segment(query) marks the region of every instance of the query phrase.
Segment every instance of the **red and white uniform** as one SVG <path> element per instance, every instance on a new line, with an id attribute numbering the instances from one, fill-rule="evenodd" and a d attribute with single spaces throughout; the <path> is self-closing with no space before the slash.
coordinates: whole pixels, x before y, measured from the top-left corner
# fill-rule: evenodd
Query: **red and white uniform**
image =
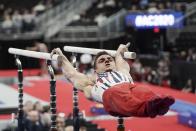
<path id="1" fill-rule="evenodd" d="M 93 100 L 104 104 L 104 109 L 111 115 L 116 116 L 131 117 L 129 116 L 144 117 L 154 117 L 157 115 L 162 115 L 166 113 L 169 109 L 169 106 L 173 104 L 175 100 L 172 97 L 168 96 L 160 96 L 148 89 L 143 87 L 137 87 L 137 86 L 133 84 L 133 80 L 127 76 L 122 74 L 121 72 L 113 71 L 109 72 L 106 72 L 97 74 L 96 83 L 93 87 L 91 91 L 91 95 Z"/>
<path id="2" fill-rule="evenodd" d="M 123 83 L 132 83 L 133 85 L 133 81 L 132 78 L 129 78 L 120 72 L 114 71 L 110 71 L 112 72 L 107 72 L 99 73 L 97 74 L 96 83 L 93 87 L 91 91 L 91 94 L 93 98 L 93 100 L 101 103 L 103 102 L 102 97 L 104 92 L 108 89 L 115 85 Z"/>

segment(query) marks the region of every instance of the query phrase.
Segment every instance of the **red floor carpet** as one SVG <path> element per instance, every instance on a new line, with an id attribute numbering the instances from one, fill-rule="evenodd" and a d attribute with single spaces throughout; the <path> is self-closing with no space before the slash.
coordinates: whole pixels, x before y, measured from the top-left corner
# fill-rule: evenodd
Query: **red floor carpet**
<path id="1" fill-rule="evenodd" d="M 14 70 L 0 70 L 0 77 L 16 77 L 17 75 L 17 70 L 16 69 Z M 40 70 L 38 69 L 24 69 L 23 71 L 23 75 L 26 76 L 35 76 L 39 74 L 40 74 Z"/>
<path id="2" fill-rule="evenodd" d="M 193 131 L 195 130 L 188 127 L 181 125 L 177 123 L 177 119 L 176 116 L 168 116 L 166 117 L 159 117 L 154 119 L 140 118 L 134 118 L 131 120 L 125 120 L 125 127 L 126 131 Z M 105 120 L 103 121 L 97 121 L 93 122 L 96 123 L 102 127 L 108 129 L 108 131 L 115 131 L 116 129 L 117 122 L 113 120 Z"/>

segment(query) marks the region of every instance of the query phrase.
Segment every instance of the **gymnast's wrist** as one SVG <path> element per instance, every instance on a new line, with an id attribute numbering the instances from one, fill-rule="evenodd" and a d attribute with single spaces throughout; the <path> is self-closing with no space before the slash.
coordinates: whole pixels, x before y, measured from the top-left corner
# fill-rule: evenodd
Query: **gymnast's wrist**
<path id="1" fill-rule="evenodd" d="M 116 55 L 117 56 L 124 56 L 124 51 L 122 50 L 117 50 Z"/>

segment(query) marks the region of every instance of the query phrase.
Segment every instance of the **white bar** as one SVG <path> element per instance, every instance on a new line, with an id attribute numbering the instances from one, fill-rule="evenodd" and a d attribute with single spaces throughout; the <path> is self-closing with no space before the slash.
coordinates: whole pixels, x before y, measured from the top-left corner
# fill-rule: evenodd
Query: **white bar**
<path id="1" fill-rule="evenodd" d="M 14 48 L 9 48 L 8 51 L 10 54 L 14 54 L 24 56 L 35 58 L 44 59 L 48 60 L 52 60 L 57 61 L 58 55 L 54 54 L 52 57 L 52 59 L 50 53 L 39 52 L 26 50 Z"/>
<path id="2" fill-rule="evenodd" d="M 93 48 L 76 47 L 72 46 L 64 46 L 64 51 L 71 52 L 79 53 L 83 53 L 95 55 L 99 52 L 104 51 L 108 52 L 108 53 L 114 57 L 116 53 L 116 51 L 114 50 L 97 49 Z M 130 59 L 135 59 L 136 57 L 136 53 L 134 52 L 125 52 L 124 55 L 125 58 Z"/>

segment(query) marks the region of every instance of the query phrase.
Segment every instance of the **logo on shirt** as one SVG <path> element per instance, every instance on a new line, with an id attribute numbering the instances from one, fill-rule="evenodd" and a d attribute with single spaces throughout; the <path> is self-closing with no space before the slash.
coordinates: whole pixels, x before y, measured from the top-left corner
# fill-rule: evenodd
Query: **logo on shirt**
<path id="1" fill-rule="evenodd" d="M 100 77 L 108 77 L 108 76 L 107 72 L 102 72 L 104 73 L 100 73 L 99 72 L 98 77 L 102 78 Z"/>

